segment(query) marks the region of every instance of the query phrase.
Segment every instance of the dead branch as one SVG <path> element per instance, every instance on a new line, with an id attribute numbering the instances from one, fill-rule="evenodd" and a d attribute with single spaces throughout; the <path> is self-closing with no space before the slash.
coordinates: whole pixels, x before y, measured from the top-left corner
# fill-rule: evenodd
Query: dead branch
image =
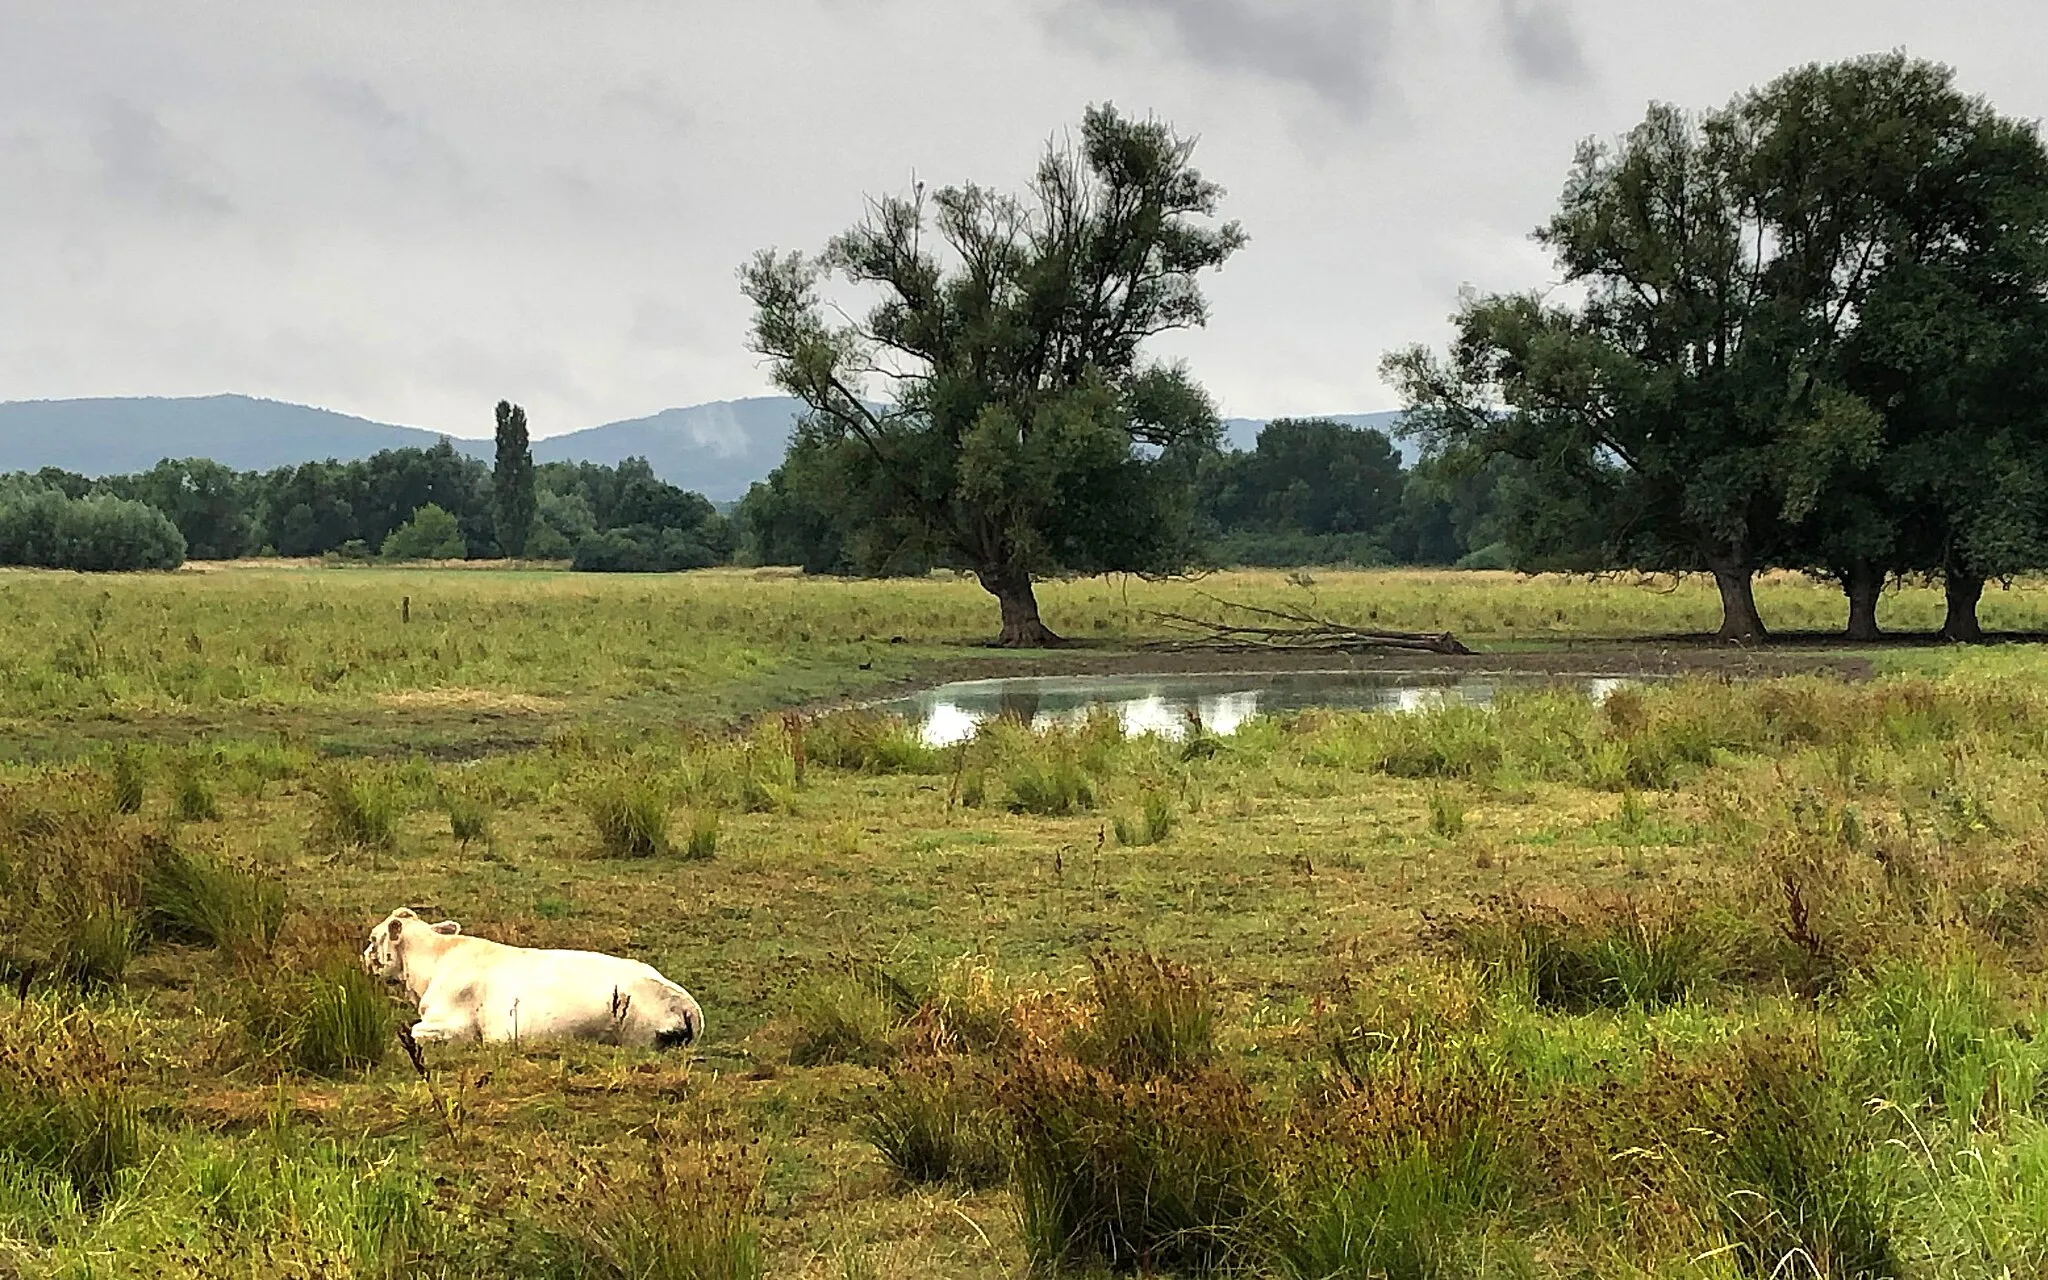
<path id="1" fill-rule="evenodd" d="M 1414 633 L 1357 627 L 1290 608 L 1271 608 L 1217 600 L 1219 605 L 1256 617 L 1290 625 L 1280 626 L 1252 622 L 1234 623 L 1171 612 L 1155 612 L 1151 616 L 1182 636 L 1148 646 L 1155 649 L 1238 651 L 1313 651 L 1346 652 L 1379 649 L 1409 650 L 1449 655 L 1469 655 L 1471 651 L 1451 634 Z"/>

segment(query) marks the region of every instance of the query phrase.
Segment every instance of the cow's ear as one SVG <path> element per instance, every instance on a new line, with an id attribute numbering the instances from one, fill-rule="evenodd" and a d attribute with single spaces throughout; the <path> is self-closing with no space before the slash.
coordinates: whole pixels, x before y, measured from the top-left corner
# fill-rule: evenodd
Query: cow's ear
<path id="1" fill-rule="evenodd" d="M 417 918 L 416 914 L 410 907 L 400 907 L 392 913 L 393 917 L 399 919 L 412 919 Z"/>
<path id="2" fill-rule="evenodd" d="M 460 933 L 460 924 L 452 920 L 438 923 L 432 926 L 434 933 L 445 935 L 455 935 Z"/>

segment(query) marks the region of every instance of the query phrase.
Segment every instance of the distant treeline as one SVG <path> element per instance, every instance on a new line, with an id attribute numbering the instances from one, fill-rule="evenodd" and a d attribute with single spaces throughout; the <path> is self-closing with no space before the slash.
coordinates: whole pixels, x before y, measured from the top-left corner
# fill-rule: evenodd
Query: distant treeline
<path id="1" fill-rule="evenodd" d="M 431 449 L 392 449 L 362 460 L 314 462 L 263 472 L 240 472 L 204 459 L 166 460 L 146 472 L 95 479 L 52 468 L 0 477 L 0 563 L 83 569 L 173 568 L 185 559 L 222 560 L 253 556 L 482 559 L 500 556 L 490 465 L 458 452 L 445 440 Z M 664 571 L 722 564 L 734 554 L 733 528 L 706 498 L 660 480 L 643 459 L 628 459 L 616 466 L 556 461 L 534 467 L 535 511 L 524 554 L 531 558 L 571 560 L 576 568 L 601 571 Z"/>
<path id="2" fill-rule="evenodd" d="M 144 473 L 93 478 L 53 468 L 0 477 L 0 563 L 93 570 L 172 568 L 184 561 L 268 556 L 372 560 L 499 558 L 491 467 L 444 442 L 430 449 L 393 449 L 362 460 L 314 462 L 265 472 L 241 472 L 205 459 L 165 460 Z M 1406 564 L 1492 567 L 1502 562 L 1493 471 L 1451 477 L 1426 464 L 1407 470 L 1385 434 L 1325 420 L 1279 420 L 1264 428 L 1252 452 L 1219 451 L 1200 459 L 1194 486 L 1204 563 L 1215 566 L 1379 565 Z M 799 566 L 813 573 L 871 572 L 847 534 L 789 483 L 796 454 L 741 502 L 730 521 L 702 496 L 660 480 L 642 458 L 610 466 L 555 461 L 534 467 L 536 508 L 524 555 L 594 571 L 672 571 L 733 562 Z M 909 554 L 882 566 L 885 573 L 925 572 L 934 562 Z"/>
<path id="3" fill-rule="evenodd" d="M 1426 462 L 1407 470 L 1390 440 L 1379 431 L 1322 419 L 1280 420 L 1263 427 L 1253 450 L 1207 452 L 1196 461 L 1191 497 L 1196 506 L 1198 559 L 1209 566 L 1408 565 L 1506 567 L 1506 553 L 1495 510 L 1497 483 L 1507 464 L 1454 475 Z M 833 484 L 829 471 L 815 455 L 799 448 L 765 482 L 754 485 L 734 513 L 745 558 L 757 563 L 796 565 L 815 573 L 923 573 L 937 561 L 911 539 L 875 546 L 873 530 L 850 530 L 834 517 L 832 504 L 817 496 Z"/>

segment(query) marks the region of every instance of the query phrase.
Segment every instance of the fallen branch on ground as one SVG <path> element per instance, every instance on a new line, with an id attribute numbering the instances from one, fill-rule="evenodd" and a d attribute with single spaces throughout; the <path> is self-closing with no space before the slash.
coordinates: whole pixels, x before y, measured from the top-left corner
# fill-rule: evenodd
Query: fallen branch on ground
<path id="1" fill-rule="evenodd" d="M 1450 633 L 1418 633 L 1362 628 L 1291 609 L 1276 609 L 1218 600 L 1223 607 L 1288 625 L 1232 623 L 1169 612 L 1156 612 L 1150 615 L 1186 638 L 1156 642 L 1147 648 L 1164 649 L 1321 651 L 1344 652 L 1375 649 L 1409 650 L 1451 655 L 1468 655 L 1472 652 Z"/>

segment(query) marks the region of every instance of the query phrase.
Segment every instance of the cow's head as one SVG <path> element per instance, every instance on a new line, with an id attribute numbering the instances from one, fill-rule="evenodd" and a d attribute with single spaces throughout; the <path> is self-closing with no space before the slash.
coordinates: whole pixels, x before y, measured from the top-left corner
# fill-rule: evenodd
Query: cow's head
<path id="1" fill-rule="evenodd" d="M 424 932 L 441 935 L 454 935 L 460 932 L 459 924 L 451 920 L 429 925 L 410 908 L 401 907 L 392 912 L 387 918 L 373 929 L 361 958 L 364 969 L 372 975 L 391 981 L 403 981 L 405 977 L 405 954 L 407 938 Z"/>

